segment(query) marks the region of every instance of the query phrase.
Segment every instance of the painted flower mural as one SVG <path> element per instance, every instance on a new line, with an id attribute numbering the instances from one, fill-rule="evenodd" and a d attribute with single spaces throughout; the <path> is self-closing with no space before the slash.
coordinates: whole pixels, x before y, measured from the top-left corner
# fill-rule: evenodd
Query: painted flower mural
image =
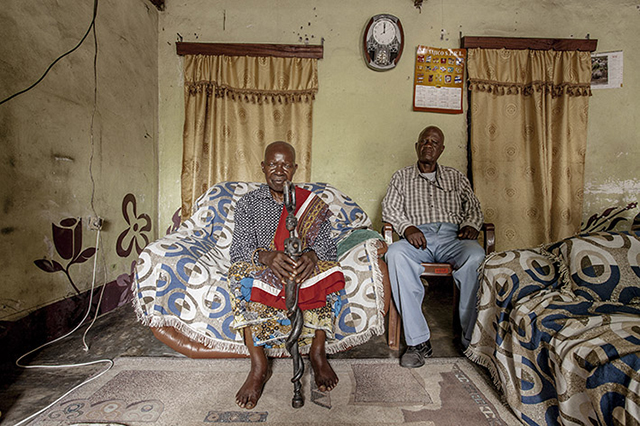
<path id="1" fill-rule="evenodd" d="M 593 214 L 587 221 L 585 225 L 584 221 L 581 225 L 581 233 L 591 232 L 606 231 L 606 232 L 614 230 L 619 223 L 628 221 L 629 219 L 620 216 L 626 211 L 634 209 L 638 206 L 638 203 L 632 202 L 623 207 L 612 207 L 608 208 L 600 214 Z"/>
<path id="2" fill-rule="evenodd" d="M 151 229 L 151 219 L 147 214 L 143 213 L 139 215 L 137 213 L 137 204 L 135 196 L 129 193 L 124 197 L 122 205 L 122 210 L 125 220 L 129 226 L 119 236 L 116 243 L 116 252 L 121 257 L 128 257 L 131 253 L 134 247 L 138 255 L 142 252 L 143 248 L 149 243 L 149 237 L 147 234 Z"/>
<path id="3" fill-rule="evenodd" d="M 181 224 L 181 209 L 183 208 L 179 207 L 174 213 L 172 217 L 172 225 L 167 228 L 166 233 L 167 235 L 174 232 L 178 229 Z"/>
<path id="4" fill-rule="evenodd" d="M 120 293 L 120 297 L 116 307 L 122 306 L 127 302 L 132 299 L 133 295 L 131 289 L 135 274 L 135 269 L 136 261 L 132 261 L 130 268 L 130 274 L 122 274 L 117 277 L 115 281 L 116 284 Z"/>
<path id="5" fill-rule="evenodd" d="M 96 254 L 96 248 L 92 247 L 82 250 L 82 220 L 79 218 L 66 218 L 60 222 L 60 225 L 52 224 L 52 232 L 55 249 L 61 258 L 68 261 L 66 267 L 57 261 L 52 259 L 43 258 L 34 261 L 35 265 L 46 272 L 52 273 L 61 271 L 65 273 L 71 285 L 79 295 L 80 291 L 71 278 L 69 271 L 70 265 L 84 263 Z"/>

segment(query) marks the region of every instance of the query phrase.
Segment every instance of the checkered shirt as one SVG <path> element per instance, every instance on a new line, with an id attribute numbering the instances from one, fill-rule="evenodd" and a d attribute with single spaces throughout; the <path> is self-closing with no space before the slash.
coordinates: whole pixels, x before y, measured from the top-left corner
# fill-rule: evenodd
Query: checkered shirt
<path id="1" fill-rule="evenodd" d="M 456 224 L 461 228 L 468 225 L 480 231 L 484 219 L 480 204 L 473 191 L 467 178 L 456 169 L 436 164 L 436 178 L 433 182 L 420 175 L 417 163 L 399 170 L 393 175 L 382 203 L 382 220 L 391 223 L 398 234 L 403 236 L 406 229 L 410 226 L 417 226 L 422 224 L 444 222 Z"/>
<path id="2" fill-rule="evenodd" d="M 268 250 L 275 234 L 281 214 L 285 204 L 276 202 L 271 194 L 267 185 L 263 184 L 257 189 L 246 194 L 237 201 L 235 212 L 235 223 L 230 252 L 230 259 L 232 263 L 240 261 L 251 262 L 254 254 L 254 262 L 258 264 L 256 249 L 260 248 Z M 331 227 L 330 222 L 327 218 L 322 224 L 318 235 L 315 240 L 313 247 L 303 247 L 303 251 L 313 250 L 320 260 L 337 261 L 337 251 L 335 243 L 330 235 Z"/>

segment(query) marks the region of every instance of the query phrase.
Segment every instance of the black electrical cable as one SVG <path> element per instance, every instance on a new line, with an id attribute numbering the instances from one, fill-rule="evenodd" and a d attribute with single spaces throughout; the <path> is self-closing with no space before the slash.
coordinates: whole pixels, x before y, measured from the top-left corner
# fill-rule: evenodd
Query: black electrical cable
<path id="1" fill-rule="evenodd" d="M 94 14 L 94 18 L 91 24 L 93 28 L 94 50 L 93 66 L 94 78 L 94 103 L 91 118 L 90 130 L 91 152 L 89 166 L 89 171 L 92 187 L 90 204 L 94 217 L 98 217 L 94 206 L 95 194 L 95 182 L 93 174 L 93 163 L 95 146 L 94 135 L 94 129 L 95 117 L 97 109 L 97 92 L 98 88 L 97 81 L 97 67 L 98 45 L 95 23 L 95 18 L 97 10 L 97 4 L 98 0 L 95 0 Z"/>
<path id="2" fill-rule="evenodd" d="M 53 63 L 51 63 L 44 73 L 37 81 L 27 88 L 16 93 L 1 101 L 0 100 L 0 105 L 30 90 L 42 81 L 55 64 L 60 60 L 66 56 L 70 54 L 79 48 L 85 40 L 93 27 L 94 27 L 95 21 L 97 14 L 98 0 L 94 0 L 93 14 L 91 23 L 89 27 L 84 35 L 78 44 L 73 48 L 67 52 L 58 57 Z"/>

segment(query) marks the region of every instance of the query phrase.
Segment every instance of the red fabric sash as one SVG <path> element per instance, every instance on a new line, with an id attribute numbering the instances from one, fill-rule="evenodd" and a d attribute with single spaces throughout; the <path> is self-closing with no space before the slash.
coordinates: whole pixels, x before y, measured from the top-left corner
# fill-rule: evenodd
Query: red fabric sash
<path id="1" fill-rule="evenodd" d="M 316 270 L 310 278 L 302 284 L 299 293 L 299 300 L 298 304 L 302 310 L 314 309 L 326 305 L 326 295 L 339 291 L 344 288 L 345 284 L 344 276 L 337 262 L 319 261 Z M 308 199 L 310 203 L 299 216 L 297 229 L 304 246 L 306 230 L 325 219 L 321 212 L 327 205 L 308 190 L 296 187 L 296 204 L 295 215 Z M 251 300 L 260 303 L 281 309 L 286 309 L 285 296 L 285 288 L 277 289 L 262 279 L 255 278 L 251 292 Z M 284 206 L 275 234 L 272 247 L 276 250 L 284 251 L 284 242 L 289 236 L 289 232 L 286 228 L 286 218 L 289 214 Z M 318 199 L 309 199 L 309 197 L 315 197 Z M 269 275 L 274 277 L 271 271 Z"/>
<path id="2" fill-rule="evenodd" d="M 279 251 L 284 251 L 284 242 L 289 236 L 289 232 L 286 228 L 286 220 L 288 213 L 286 207 L 283 207 L 282 214 L 281 214 L 274 238 L 275 249 Z M 309 191 L 299 187 L 295 186 L 296 208 L 295 206 L 294 214 L 298 213 L 300 208 L 305 202 L 312 193 Z"/>

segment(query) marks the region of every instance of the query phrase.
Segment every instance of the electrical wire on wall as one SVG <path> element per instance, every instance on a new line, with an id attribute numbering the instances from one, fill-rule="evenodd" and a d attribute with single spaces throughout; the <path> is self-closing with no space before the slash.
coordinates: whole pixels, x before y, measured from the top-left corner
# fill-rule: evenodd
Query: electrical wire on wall
<path id="1" fill-rule="evenodd" d="M 96 229 L 96 252 L 94 256 L 93 270 L 89 301 L 87 310 L 83 318 L 75 328 L 66 334 L 34 349 L 19 357 L 15 363 L 17 367 L 28 369 L 36 369 L 40 368 L 49 369 L 79 367 L 100 364 L 108 364 L 104 370 L 77 385 L 50 404 L 37 412 L 17 423 L 16 426 L 24 424 L 56 404 L 72 392 L 90 382 L 98 378 L 110 370 L 115 363 L 110 359 L 102 359 L 80 363 L 59 365 L 47 364 L 40 365 L 30 364 L 25 365 L 21 363 L 24 358 L 44 348 L 69 336 L 79 329 L 88 317 L 91 310 L 96 281 L 97 259 L 101 244 L 101 226 Z M 30 86 L 0 101 L 0 105 L 32 89 L 41 82 L 56 63 L 79 48 L 83 43 L 91 31 L 93 31 L 94 49 L 93 67 L 94 81 L 94 95 L 90 129 L 91 154 L 89 165 L 89 171 L 92 187 L 90 206 L 94 217 L 98 217 L 94 206 L 95 190 L 95 181 L 92 168 L 94 155 L 94 123 L 97 110 L 97 67 L 98 45 L 96 29 L 95 25 L 98 7 L 98 0 L 94 0 L 92 19 L 88 29 L 78 44 L 73 48 L 60 56 L 52 62 L 41 77 Z M 106 265 L 103 265 L 105 272 L 105 283 L 102 288 L 93 319 L 83 334 L 82 339 L 84 350 L 88 352 L 89 348 L 86 342 L 86 334 L 96 321 L 106 286 Z M 103 263 L 105 263 L 103 254 Z"/>
<path id="2" fill-rule="evenodd" d="M 91 152 L 89 166 L 89 171 L 92 187 L 90 204 L 94 217 L 98 217 L 97 213 L 96 213 L 94 204 L 95 192 L 95 181 L 92 168 L 94 156 L 94 149 L 95 145 L 94 138 L 94 128 L 95 116 L 97 109 L 97 61 L 98 51 L 97 34 L 95 30 L 95 20 L 97 13 L 98 0 L 95 0 L 94 6 L 93 19 L 90 28 L 93 27 L 94 51 L 93 67 L 94 75 L 94 103 L 91 118 L 90 130 Z"/>
<path id="3" fill-rule="evenodd" d="M 15 424 L 17 426 L 24 424 L 49 409 L 75 390 L 96 379 L 106 373 L 113 367 L 114 363 L 112 359 L 102 359 L 80 363 L 68 364 L 21 364 L 22 359 L 38 351 L 43 348 L 61 340 L 69 336 L 80 328 L 89 315 L 93 299 L 96 277 L 96 272 L 97 254 L 100 244 L 100 230 L 98 230 L 96 236 L 96 254 L 94 258 L 92 283 L 90 293 L 88 308 L 83 318 L 77 326 L 72 330 L 64 335 L 42 345 L 26 353 L 18 358 L 15 363 L 18 367 L 26 369 L 47 369 L 70 368 L 101 364 L 107 364 L 106 368 L 102 371 L 77 385 L 48 405 L 35 413 Z M 86 334 L 93 323 L 93 321 L 83 335 L 84 350 L 88 351 L 89 348 L 85 340 Z M 104 292 L 104 285 L 96 309 L 96 317 Z"/>
<path id="4" fill-rule="evenodd" d="M 95 21 L 97 14 L 98 0 L 94 0 L 93 15 L 92 20 L 89 27 L 84 35 L 77 45 L 70 50 L 65 53 L 61 55 L 51 63 L 44 73 L 38 80 L 28 87 L 0 101 L 0 105 L 32 89 L 42 81 L 57 62 L 58 62 L 63 58 L 78 49 L 83 43 L 89 34 L 91 30 L 95 28 Z M 94 32 L 94 38 L 95 36 L 95 30 Z"/>

